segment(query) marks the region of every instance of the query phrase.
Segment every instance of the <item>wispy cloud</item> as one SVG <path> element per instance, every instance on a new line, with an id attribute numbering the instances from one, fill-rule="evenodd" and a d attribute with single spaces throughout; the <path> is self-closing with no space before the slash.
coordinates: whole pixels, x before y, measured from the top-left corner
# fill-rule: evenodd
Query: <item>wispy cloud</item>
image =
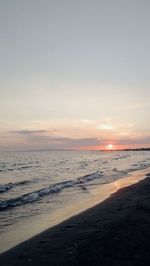
<path id="1" fill-rule="evenodd" d="M 105 130 L 113 130 L 116 128 L 111 124 L 101 124 L 97 126 L 98 129 Z"/>
<path id="2" fill-rule="evenodd" d="M 83 138 L 84 137 L 78 138 L 74 138 L 61 136 L 57 136 L 52 132 L 56 130 L 17 130 L 15 131 L 11 131 L 10 133 L 18 135 L 18 134 L 24 139 L 22 140 L 26 140 L 26 144 L 31 147 L 34 147 L 32 146 L 39 148 L 43 147 L 44 148 L 57 148 L 55 149 L 62 148 L 68 148 L 66 149 L 72 148 L 76 148 L 90 146 L 95 146 L 100 145 L 100 141 L 99 139 L 95 137 L 91 138 L 87 137 Z"/>
<path id="3" fill-rule="evenodd" d="M 82 119 L 80 121 L 85 124 L 93 124 L 97 122 L 96 120 Z"/>
<path id="4" fill-rule="evenodd" d="M 10 133 L 17 134 L 26 135 L 31 134 L 44 133 L 48 131 L 46 130 L 17 130 L 15 131 L 10 131 Z"/>
<path id="5" fill-rule="evenodd" d="M 106 118 L 97 120 L 92 119 L 66 120 L 52 120 L 42 124 L 38 122 L 34 123 L 19 123 L 12 127 L 11 123 L 7 131 L 5 130 L 1 131 L 0 143 L 0 147 L 8 146 L 12 147 L 16 145 L 17 148 L 24 149 L 24 147 L 27 149 L 43 149 L 47 148 L 52 149 L 86 149 L 90 148 L 97 149 L 105 148 L 109 143 L 113 143 L 116 147 L 120 145 L 128 146 L 137 145 L 145 145 L 149 146 L 150 142 L 150 135 L 148 130 L 141 132 L 137 130 L 136 125 L 131 122 L 121 122 L 114 119 Z"/>
<path id="6" fill-rule="evenodd" d="M 128 145 L 148 145 L 146 144 L 150 145 L 150 136 L 143 136 L 139 137 L 136 137 L 132 138 L 134 137 L 130 138 L 132 137 L 128 138 L 122 138 L 118 140 L 117 139 L 117 144 Z"/>
<path id="7" fill-rule="evenodd" d="M 96 138 L 72 138 L 62 137 L 60 136 L 56 137 L 44 135 L 37 135 L 29 138 L 28 141 L 31 143 L 29 144 L 36 143 L 38 144 L 36 145 L 42 144 L 40 145 L 45 144 L 54 145 L 58 148 L 62 146 L 67 148 L 71 147 L 88 146 L 95 146 L 100 144 L 100 140 Z"/>

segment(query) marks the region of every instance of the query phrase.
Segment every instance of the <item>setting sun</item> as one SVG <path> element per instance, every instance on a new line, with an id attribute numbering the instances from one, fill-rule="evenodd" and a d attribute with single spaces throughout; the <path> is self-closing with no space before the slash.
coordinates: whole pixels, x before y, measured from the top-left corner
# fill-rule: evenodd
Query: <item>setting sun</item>
<path id="1" fill-rule="evenodd" d="M 114 149 L 114 145 L 110 144 L 107 145 L 107 150 L 113 150 Z"/>

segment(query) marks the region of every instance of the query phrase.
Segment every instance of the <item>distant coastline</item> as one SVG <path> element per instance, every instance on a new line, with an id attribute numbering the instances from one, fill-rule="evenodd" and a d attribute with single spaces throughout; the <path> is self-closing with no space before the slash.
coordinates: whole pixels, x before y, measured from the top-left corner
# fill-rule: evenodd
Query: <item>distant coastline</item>
<path id="1" fill-rule="evenodd" d="M 102 150 L 99 151 L 106 152 L 110 152 L 123 151 L 150 151 L 150 148 L 130 148 L 126 149 L 119 149 L 105 150 L 104 149 Z"/>
<path id="2" fill-rule="evenodd" d="M 62 152 L 73 151 L 77 152 L 80 151 L 84 151 L 82 152 L 89 151 L 87 152 L 91 151 L 94 152 L 92 151 L 97 152 L 95 151 L 100 152 L 115 152 L 130 151 L 150 151 L 150 147 L 146 148 L 136 148 L 120 149 L 111 149 L 109 150 L 105 149 L 87 150 L 71 149 L 40 149 L 24 150 L 1 150 L 0 152 L 36 152 L 51 151 L 64 151 Z"/>

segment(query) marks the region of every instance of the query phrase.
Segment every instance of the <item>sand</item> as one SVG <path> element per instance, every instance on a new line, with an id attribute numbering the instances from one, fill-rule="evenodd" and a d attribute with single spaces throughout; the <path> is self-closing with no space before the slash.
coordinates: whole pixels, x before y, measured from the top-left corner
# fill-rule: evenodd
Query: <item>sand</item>
<path id="1" fill-rule="evenodd" d="M 131 266 L 146 265 L 150 265 L 150 181 L 149 176 L 137 183 L 119 190 L 110 197 L 94 207 L 78 215 L 73 217 L 58 225 L 49 229 L 44 232 L 4 253 L 0 257 L 0 266 L 29 265 L 63 265 L 67 266 L 82 265 L 89 265 L 93 266 L 98 265 Z M 121 181 L 117 181 L 118 189 L 121 185 Z"/>

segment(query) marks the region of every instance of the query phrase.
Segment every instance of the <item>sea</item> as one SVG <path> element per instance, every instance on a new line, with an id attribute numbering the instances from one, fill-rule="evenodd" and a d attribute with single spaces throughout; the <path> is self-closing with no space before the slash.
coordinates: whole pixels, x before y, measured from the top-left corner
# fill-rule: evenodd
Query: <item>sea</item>
<path id="1" fill-rule="evenodd" d="M 45 216 L 47 224 L 57 216 L 59 221 L 64 210 L 68 205 L 73 210 L 75 206 L 87 200 L 95 189 L 105 184 L 111 183 L 118 179 L 129 176 L 132 172 L 150 167 L 150 151 L 68 151 L 19 151 L 17 152 L 0 152 L 0 238 L 4 240 L 4 244 L 9 247 L 5 242 L 5 234 L 7 239 L 6 242 L 10 242 L 10 247 L 13 246 L 13 235 L 22 234 L 25 238 L 19 238 L 18 242 L 28 238 L 31 234 L 28 235 L 29 227 L 23 229 L 25 224 L 30 224 L 30 228 L 40 227 L 40 220 L 42 224 Z M 3 245 L 1 240 L 0 245 Z"/>

